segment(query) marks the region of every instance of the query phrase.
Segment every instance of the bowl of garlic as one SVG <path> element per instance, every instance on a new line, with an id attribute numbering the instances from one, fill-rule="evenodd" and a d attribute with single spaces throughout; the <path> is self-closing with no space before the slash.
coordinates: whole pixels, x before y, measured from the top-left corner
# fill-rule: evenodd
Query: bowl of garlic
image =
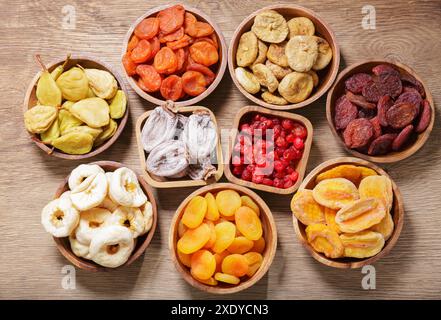
<path id="1" fill-rule="evenodd" d="M 82 159 L 94 156 L 106 150 L 115 142 L 122 132 L 128 120 L 127 92 L 121 77 L 111 67 L 100 61 L 86 57 L 71 57 L 69 54 L 65 60 L 60 60 L 47 66 L 42 62 L 40 56 L 36 56 L 42 70 L 33 79 L 27 90 L 24 103 L 24 124 L 32 140 L 46 153 L 53 156 L 66 159 Z"/>
<path id="2" fill-rule="evenodd" d="M 130 169 L 117 162 L 107 161 L 101 161 L 88 164 L 78 165 L 61 184 L 55 193 L 54 200 L 50 201 L 43 209 L 41 215 L 41 222 L 45 230 L 53 236 L 58 248 L 65 258 L 78 268 L 94 272 L 117 268 L 131 264 L 146 250 L 154 234 L 157 223 L 157 211 L 155 199 L 150 188 L 145 181 Z"/>

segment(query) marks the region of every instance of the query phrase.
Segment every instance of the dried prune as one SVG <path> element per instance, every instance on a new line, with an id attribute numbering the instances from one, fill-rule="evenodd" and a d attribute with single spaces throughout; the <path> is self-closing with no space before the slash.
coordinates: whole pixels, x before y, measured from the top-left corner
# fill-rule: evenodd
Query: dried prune
<path id="1" fill-rule="evenodd" d="M 419 118 L 415 129 L 415 132 L 420 133 L 426 130 L 431 121 L 432 114 L 432 110 L 430 104 L 427 100 L 423 100 L 423 107 Z"/>
<path id="2" fill-rule="evenodd" d="M 369 120 L 362 118 L 356 119 L 351 121 L 346 128 L 343 134 L 344 141 L 347 147 L 352 148 L 361 148 L 365 146 L 370 142 L 372 138 L 374 133 L 373 126 Z"/>
<path id="3" fill-rule="evenodd" d="M 382 95 L 383 97 L 382 90 L 378 82 L 374 81 L 371 81 L 365 85 L 362 90 L 362 94 L 366 99 L 367 101 L 372 102 L 378 102 L 378 101 Z"/>
<path id="4" fill-rule="evenodd" d="M 386 121 L 391 127 L 395 129 L 399 129 L 403 128 L 411 123 L 416 118 L 418 109 L 412 104 L 405 102 L 407 103 L 397 103 L 392 106 L 386 113 Z"/>
<path id="5" fill-rule="evenodd" d="M 362 93 L 363 88 L 370 82 L 372 81 L 372 77 L 368 74 L 364 73 L 357 73 L 352 76 L 345 81 L 345 88 L 355 94 L 359 94 Z"/>
<path id="6" fill-rule="evenodd" d="M 349 91 L 346 94 L 347 99 L 354 104 L 364 109 L 374 109 L 376 108 L 376 104 L 368 102 L 365 97 L 364 97 L 360 95 L 356 95 Z"/>
<path id="7" fill-rule="evenodd" d="M 397 151 L 401 149 L 406 143 L 409 139 L 412 134 L 414 128 L 412 124 L 410 124 L 404 128 L 397 136 L 394 140 L 392 144 L 392 150 Z"/>
<path id="8" fill-rule="evenodd" d="M 387 153 L 391 150 L 393 141 L 394 141 L 397 135 L 392 133 L 387 133 L 373 140 L 369 147 L 368 152 L 369 155 L 382 155 Z"/>
<path id="9" fill-rule="evenodd" d="M 349 123 L 353 120 L 357 118 L 358 111 L 356 106 L 349 101 L 345 95 L 343 95 L 336 101 L 335 108 L 334 122 L 337 130 L 345 129 Z"/>
<path id="10" fill-rule="evenodd" d="M 378 83 L 377 85 L 382 95 L 389 95 L 393 98 L 394 98 L 398 97 L 401 93 L 403 88 L 402 85 L 401 79 L 400 79 L 399 75 L 391 73 L 383 73 L 378 76 Z"/>
<path id="11" fill-rule="evenodd" d="M 373 128 L 374 136 L 373 134 L 374 139 L 378 138 L 382 134 L 382 130 L 380 122 L 378 116 L 374 117 L 375 118 L 370 119 L 371 124 L 372 124 Z"/>
<path id="12" fill-rule="evenodd" d="M 390 96 L 386 95 L 382 96 L 378 102 L 377 107 L 377 114 L 380 124 L 384 127 L 388 126 L 388 124 L 386 118 L 386 114 L 389 109 L 394 103 Z"/>

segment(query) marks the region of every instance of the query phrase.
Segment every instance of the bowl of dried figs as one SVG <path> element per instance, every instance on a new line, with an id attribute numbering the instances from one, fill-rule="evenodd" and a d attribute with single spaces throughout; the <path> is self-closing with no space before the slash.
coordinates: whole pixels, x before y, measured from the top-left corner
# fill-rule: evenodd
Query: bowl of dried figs
<path id="1" fill-rule="evenodd" d="M 433 127 L 435 114 L 434 103 L 432 96 L 428 88 L 414 70 L 401 63 L 378 59 L 361 62 L 348 67 L 340 73 L 338 78 L 328 94 L 326 108 L 327 120 L 333 134 L 349 152 L 358 157 L 371 161 L 381 163 L 390 163 L 402 160 L 410 156 L 419 150 L 427 140 Z"/>
<path id="2" fill-rule="evenodd" d="M 287 110 L 300 108 L 310 104 L 322 96 L 331 86 L 337 75 L 340 59 L 340 53 L 334 33 L 327 23 L 313 11 L 297 5 L 274 5 L 257 10 L 249 16 L 237 27 L 230 44 L 228 55 L 229 72 L 237 88 L 249 99 L 261 106 L 273 109 Z"/>
<path id="3" fill-rule="evenodd" d="M 306 177 L 291 201 L 291 207 L 295 232 L 301 242 L 311 255 L 318 261 L 329 266 L 339 268 L 359 268 L 373 263 L 388 254 L 397 242 L 403 226 L 404 218 L 404 206 L 401 194 L 396 184 L 384 170 L 370 162 L 361 159 L 349 157 L 343 157 L 327 161 L 319 165 Z"/>
<path id="4" fill-rule="evenodd" d="M 144 177 L 149 184 L 157 188 L 168 188 L 198 186 L 203 186 L 217 181 L 223 176 L 223 162 L 220 135 L 215 116 L 210 109 L 200 106 L 179 107 L 170 101 L 165 104 L 145 113 L 138 118 L 136 125 L 136 133 L 139 155 Z"/>
<path id="5" fill-rule="evenodd" d="M 209 95 L 219 84 L 225 71 L 227 63 L 226 53 L 227 49 L 221 30 L 211 18 L 199 10 L 186 5 L 177 4 L 160 6 L 149 10 L 136 20 L 130 28 L 124 40 L 122 56 L 122 64 L 125 75 L 130 85 L 136 93 L 146 100 L 157 105 L 162 105 L 167 100 L 175 101 L 177 106 L 185 106 L 194 105 Z"/>

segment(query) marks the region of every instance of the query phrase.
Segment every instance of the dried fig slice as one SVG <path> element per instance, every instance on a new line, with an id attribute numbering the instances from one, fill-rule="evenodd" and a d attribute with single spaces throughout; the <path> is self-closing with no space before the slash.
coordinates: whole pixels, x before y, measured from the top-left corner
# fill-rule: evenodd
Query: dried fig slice
<path id="1" fill-rule="evenodd" d="M 260 84 L 255 75 L 252 73 L 241 67 L 239 67 L 235 69 L 235 71 L 236 79 L 244 89 L 248 92 L 252 94 L 254 94 L 260 91 Z"/>
<path id="2" fill-rule="evenodd" d="M 275 76 L 267 66 L 263 64 L 257 64 L 252 66 L 252 69 L 253 73 L 256 77 L 260 84 L 261 85 L 266 87 L 270 93 L 271 93 L 277 90 L 279 83 Z"/>
<path id="3" fill-rule="evenodd" d="M 267 56 L 268 60 L 282 67 L 288 67 L 288 61 L 287 57 L 285 53 L 286 43 L 288 42 L 283 42 L 279 44 L 270 44 L 270 45 L 267 52 Z"/>
<path id="4" fill-rule="evenodd" d="M 313 80 L 312 76 L 306 73 L 296 72 L 292 72 L 283 78 L 279 85 L 278 90 L 282 97 L 288 101 L 292 103 L 298 103 L 303 101 L 307 99 L 310 95 L 313 89 Z"/>
<path id="5" fill-rule="evenodd" d="M 318 45 L 315 37 L 311 36 L 295 36 L 287 42 L 285 53 L 288 59 L 288 63 L 291 68 L 296 71 L 301 72 L 306 72 L 310 70 L 313 66 L 317 58 L 318 54 Z"/>
<path id="6" fill-rule="evenodd" d="M 273 10 L 265 10 L 254 17 L 254 22 L 251 28 L 251 30 L 255 33 L 257 37 L 263 41 L 271 43 L 280 43 L 286 39 L 289 31 L 287 23 L 285 19 L 282 15 L 277 12 Z"/>
<path id="7" fill-rule="evenodd" d="M 250 66 L 256 59 L 258 55 L 259 49 L 258 44 L 258 40 L 256 36 L 253 32 L 245 32 L 240 38 L 239 43 L 236 54 L 236 62 L 239 67 L 243 67 Z"/>
<path id="8" fill-rule="evenodd" d="M 291 38 L 297 35 L 304 35 L 313 36 L 315 33 L 315 27 L 313 23 L 309 18 L 303 17 L 297 17 L 290 19 L 287 23 L 289 31 L 289 38 Z"/>
<path id="9" fill-rule="evenodd" d="M 316 59 L 312 67 L 312 69 L 317 70 L 321 70 L 327 67 L 331 60 L 332 60 L 333 54 L 332 50 L 328 42 L 324 39 L 320 37 L 314 36 L 315 40 L 317 41 L 318 49 L 318 54 Z"/>
<path id="10" fill-rule="evenodd" d="M 293 71 L 291 68 L 287 67 L 285 68 L 278 65 L 274 63 L 269 60 L 266 60 L 265 65 L 268 67 L 278 80 L 282 80 L 284 77 L 290 73 L 294 72 Z"/>

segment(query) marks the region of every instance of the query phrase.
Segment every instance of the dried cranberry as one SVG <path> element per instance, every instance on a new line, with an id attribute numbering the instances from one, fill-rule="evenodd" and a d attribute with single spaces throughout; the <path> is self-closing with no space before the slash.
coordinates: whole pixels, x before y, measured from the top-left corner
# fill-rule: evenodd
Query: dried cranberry
<path id="1" fill-rule="evenodd" d="M 287 130 L 292 130 L 294 128 L 294 124 L 293 120 L 289 119 L 283 119 L 282 122 L 282 127 Z"/>
<path id="2" fill-rule="evenodd" d="M 265 177 L 266 178 L 263 178 L 262 184 L 269 186 L 272 186 L 273 184 L 273 180 L 269 178 Z"/>
<path id="3" fill-rule="evenodd" d="M 246 169 L 244 170 L 243 171 L 241 175 L 241 179 L 245 180 L 246 181 L 251 181 L 252 177 L 252 175 L 251 171 L 250 171 Z"/>
<path id="4" fill-rule="evenodd" d="M 293 143 L 294 147 L 299 150 L 303 150 L 304 146 L 304 142 L 300 137 L 296 137 Z"/>

